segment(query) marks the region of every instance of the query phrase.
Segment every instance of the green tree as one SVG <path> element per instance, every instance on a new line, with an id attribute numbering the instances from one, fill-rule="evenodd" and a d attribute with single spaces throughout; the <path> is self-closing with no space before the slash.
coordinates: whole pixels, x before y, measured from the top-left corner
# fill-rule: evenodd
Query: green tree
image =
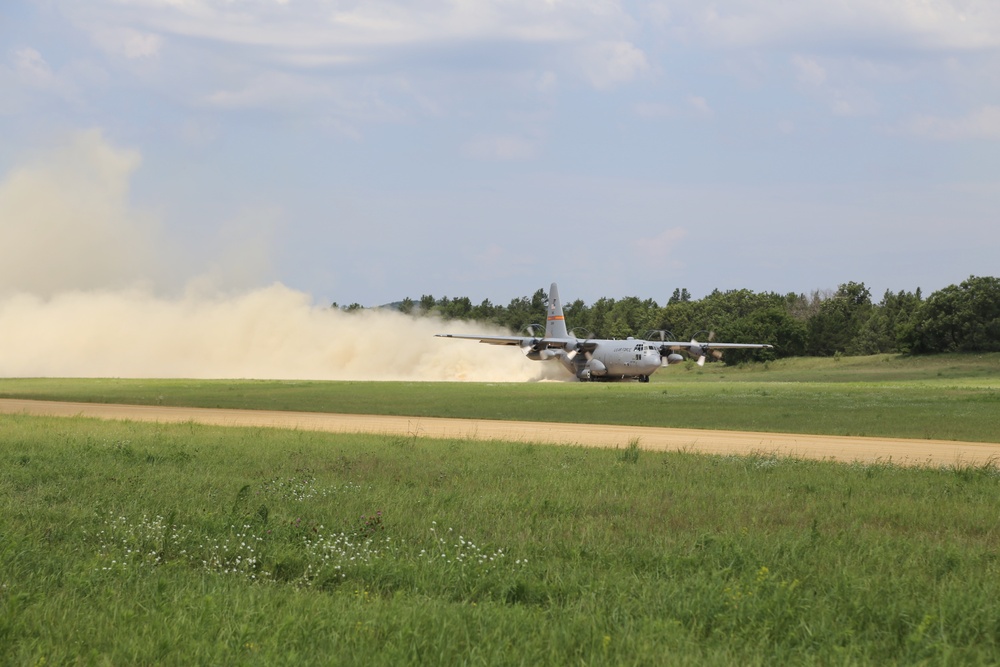
<path id="1" fill-rule="evenodd" d="M 676 339 L 681 340 L 691 336 L 695 331 L 703 328 L 700 312 L 701 308 L 700 302 L 684 301 L 678 301 L 661 308 L 659 323 L 655 327 L 650 328 L 670 331 Z"/>
<path id="2" fill-rule="evenodd" d="M 438 301 L 440 312 L 445 319 L 468 319 L 472 311 L 472 305 L 471 300 L 467 297 L 459 297 L 449 300 L 445 297 Z"/>
<path id="3" fill-rule="evenodd" d="M 862 283 L 849 282 L 839 286 L 834 296 L 822 302 L 817 313 L 808 319 L 808 353 L 815 356 L 830 356 L 838 352 L 849 354 L 858 354 L 866 352 L 856 339 L 862 327 L 866 323 L 872 312 L 872 306 L 869 289 Z"/>
<path id="4" fill-rule="evenodd" d="M 604 337 L 608 336 L 608 329 L 610 322 L 608 316 L 616 300 L 603 297 L 595 302 L 589 309 L 587 314 L 588 316 L 585 322 L 579 323 L 575 321 L 571 322 L 571 326 L 575 327 L 579 326 L 583 327 L 592 332 L 597 337 Z"/>
<path id="5" fill-rule="evenodd" d="M 480 304 L 471 309 L 468 315 L 469 319 L 477 321 L 495 323 L 498 314 L 501 309 L 493 304 L 489 299 L 484 299 Z"/>
<path id="6" fill-rule="evenodd" d="M 691 300 L 691 296 L 689 292 L 686 288 L 676 288 L 668 301 L 667 305 L 684 302 L 687 302 Z"/>
<path id="7" fill-rule="evenodd" d="M 547 314 L 547 294 L 544 290 L 538 289 L 531 298 L 524 297 L 513 299 L 507 307 L 501 321 L 497 323 L 513 331 L 520 331 L 526 326 L 532 324 L 545 325 Z"/>
<path id="8" fill-rule="evenodd" d="M 914 293 L 901 291 L 895 294 L 887 289 L 881 301 L 873 310 L 867 321 L 861 324 L 852 348 L 862 354 L 898 352 L 903 349 L 900 340 L 901 333 L 908 328 L 920 303 L 920 288 Z"/>
<path id="9" fill-rule="evenodd" d="M 773 345 L 774 349 L 754 350 L 732 350 L 727 352 L 725 358 L 730 364 L 753 360 L 759 361 L 791 356 L 800 356 L 805 353 L 807 340 L 807 330 L 806 323 L 794 317 L 782 306 L 772 305 L 752 312 L 746 316 L 734 321 L 731 327 L 724 332 L 725 335 L 716 335 L 719 340 L 730 342 L 765 343 Z"/>
<path id="10" fill-rule="evenodd" d="M 421 296 L 419 303 L 421 314 L 426 315 L 433 313 L 436 301 L 433 295 L 425 295 L 427 294 Z"/>
<path id="11" fill-rule="evenodd" d="M 951 285 L 931 294 L 916 312 L 914 324 L 903 334 L 904 341 L 914 353 L 958 351 L 1000 351 L 1000 279 L 993 277 L 980 277 L 972 276 L 958 285 Z"/>
<path id="12" fill-rule="evenodd" d="M 804 322 L 809 320 L 813 316 L 819 312 L 820 307 L 825 300 L 830 298 L 834 295 L 834 291 L 813 290 L 808 297 L 803 293 L 799 294 L 791 293 L 785 296 L 786 307 L 789 313 L 794 317 Z"/>
<path id="13" fill-rule="evenodd" d="M 659 306 L 651 299 L 642 301 L 637 297 L 632 296 L 611 303 L 605 319 L 606 335 L 613 338 L 641 337 L 644 333 L 655 326 L 659 313 Z"/>
<path id="14" fill-rule="evenodd" d="M 564 304 L 564 315 L 568 326 L 577 333 L 579 337 L 589 337 L 593 330 L 591 322 L 591 314 L 590 309 L 582 300 L 578 299 L 569 304 Z"/>

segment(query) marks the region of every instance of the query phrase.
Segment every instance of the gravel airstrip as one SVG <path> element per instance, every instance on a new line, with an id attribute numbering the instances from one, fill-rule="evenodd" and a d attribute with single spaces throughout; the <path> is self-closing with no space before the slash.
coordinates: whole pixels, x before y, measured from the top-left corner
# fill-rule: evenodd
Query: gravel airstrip
<path id="1" fill-rule="evenodd" d="M 663 451 L 684 451 L 724 455 L 762 454 L 847 462 L 890 462 L 902 465 L 979 465 L 1000 460 L 1000 444 L 872 437 L 855 437 L 606 425 L 346 414 L 80 403 L 11 399 L 0 399 L 0 413 L 168 423 L 193 423 L 237 427 L 259 427 L 347 433 L 362 433 L 486 441 L 505 441 L 613 448 L 624 447 L 636 439 L 641 449 Z"/>

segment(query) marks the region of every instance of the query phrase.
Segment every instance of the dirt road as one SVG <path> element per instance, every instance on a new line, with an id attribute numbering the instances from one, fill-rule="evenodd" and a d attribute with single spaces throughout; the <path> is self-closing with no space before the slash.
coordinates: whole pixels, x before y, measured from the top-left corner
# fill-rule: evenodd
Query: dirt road
<path id="1" fill-rule="evenodd" d="M 643 450 L 688 451 L 715 454 L 737 454 L 762 453 L 845 462 L 882 460 L 907 465 L 974 465 L 1000 459 L 1000 444 L 884 438 L 872 438 L 623 426 L 364 415 L 79 403 L 0 399 L 0 413 L 69 417 L 80 416 L 104 419 L 175 423 L 191 422 L 216 425 L 266 427 L 346 433 L 371 433 L 422 437 L 546 443 L 595 447 L 625 447 L 635 438 Z"/>

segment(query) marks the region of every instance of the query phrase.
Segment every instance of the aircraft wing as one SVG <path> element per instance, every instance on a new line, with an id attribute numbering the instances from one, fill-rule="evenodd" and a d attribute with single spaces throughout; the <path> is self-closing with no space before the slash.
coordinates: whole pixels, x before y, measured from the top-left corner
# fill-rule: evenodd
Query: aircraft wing
<path id="1" fill-rule="evenodd" d="M 579 345 L 581 349 L 593 349 L 593 345 L 587 345 L 585 341 L 578 341 L 574 338 L 549 337 L 545 338 L 518 336 L 501 336 L 466 334 L 435 334 L 436 337 L 476 340 L 482 343 L 497 345 L 503 345 L 532 346 L 536 349 L 551 348 L 564 348 L 569 345 Z"/>
<path id="2" fill-rule="evenodd" d="M 435 334 L 436 337 L 441 337 L 461 339 L 477 340 L 482 343 L 497 345 L 524 345 L 540 339 L 530 337 L 512 336 L 497 336 L 483 335 L 461 334 Z"/>
<path id="3" fill-rule="evenodd" d="M 649 341 L 661 346 L 681 348 L 686 348 L 697 347 L 703 349 L 721 348 L 736 349 L 754 349 L 773 348 L 772 344 L 754 344 L 732 343 L 701 342 L 693 341 L 684 342 L 674 341 L 667 341 L 663 342 L 655 341 Z"/>
<path id="4" fill-rule="evenodd" d="M 766 344 L 732 343 L 699 342 L 694 339 L 689 342 L 675 341 L 665 341 L 658 343 L 662 356 L 665 350 L 671 350 L 675 352 L 684 348 L 690 357 L 697 357 L 697 365 L 702 366 L 709 354 L 717 358 L 721 357 L 723 349 L 771 349 L 774 345 Z M 672 360 L 667 363 L 674 363 Z"/>

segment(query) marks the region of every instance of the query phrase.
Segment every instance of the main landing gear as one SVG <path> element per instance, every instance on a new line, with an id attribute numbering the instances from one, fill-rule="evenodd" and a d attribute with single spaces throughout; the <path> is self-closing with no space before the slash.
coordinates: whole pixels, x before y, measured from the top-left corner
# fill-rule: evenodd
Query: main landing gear
<path id="1" fill-rule="evenodd" d="M 595 376 L 591 375 L 590 377 L 579 377 L 580 381 L 589 382 L 619 382 L 636 381 L 642 383 L 647 383 L 651 380 L 649 376 L 628 376 L 622 375 L 606 376 Z"/>

